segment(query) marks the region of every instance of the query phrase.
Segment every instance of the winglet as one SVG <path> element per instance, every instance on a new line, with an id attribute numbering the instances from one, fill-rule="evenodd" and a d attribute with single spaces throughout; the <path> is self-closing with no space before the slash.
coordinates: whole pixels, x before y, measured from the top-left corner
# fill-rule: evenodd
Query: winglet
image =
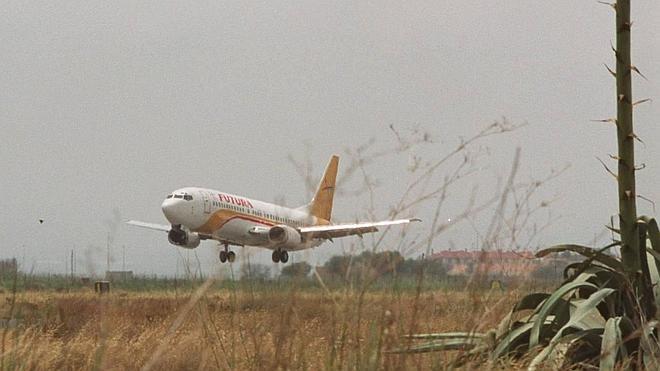
<path id="1" fill-rule="evenodd" d="M 310 214 L 320 219 L 323 219 L 329 221 L 331 218 L 336 179 L 338 168 L 339 158 L 337 155 L 333 155 L 330 159 L 316 192 L 314 197 L 308 206 Z"/>

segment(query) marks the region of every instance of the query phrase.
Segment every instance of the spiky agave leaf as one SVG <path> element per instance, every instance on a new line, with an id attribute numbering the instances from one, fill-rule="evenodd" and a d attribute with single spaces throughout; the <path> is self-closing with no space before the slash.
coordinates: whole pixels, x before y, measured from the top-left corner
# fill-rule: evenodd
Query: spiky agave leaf
<path id="1" fill-rule="evenodd" d="M 409 347 L 396 349 L 387 351 L 386 353 L 423 353 L 450 350 L 469 350 L 483 344 L 483 338 L 467 337 L 460 336 L 458 337 L 448 337 L 433 341 L 421 344 L 413 345 Z"/>
<path id="2" fill-rule="evenodd" d="M 535 357 L 530 365 L 530 369 L 535 369 L 539 365 L 545 362 L 547 358 L 553 351 L 558 344 L 567 342 L 563 339 L 565 331 L 578 329 L 578 333 L 585 335 L 589 333 L 602 333 L 605 322 L 596 308 L 599 303 L 616 290 L 605 288 L 599 290 L 594 293 L 587 299 L 576 304 L 575 309 L 571 314 L 569 321 L 559 329 L 546 347 Z M 567 335 L 573 341 L 575 333 Z M 598 316 L 600 320 L 588 317 L 593 317 Z M 532 340 L 530 336 L 530 344 Z"/>
<path id="3" fill-rule="evenodd" d="M 405 338 L 414 339 L 436 340 L 441 339 L 462 339 L 460 338 L 469 339 L 475 338 L 478 339 L 482 339 L 487 335 L 483 333 L 467 332 L 450 332 L 448 333 L 436 333 L 422 334 L 404 335 Z"/>
<path id="4" fill-rule="evenodd" d="M 624 358 L 627 354 L 626 349 L 623 345 L 623 338 L 620 324 L 622 317 L 614 317 L 607 320 L 604 331 L 601 346 L 600 360 L 599 369 L 602 371 L 614 370 L 616 363 L 617 356 L 620 352 Z"/>
<path id="5" fill-rule="evenodd" d="M 653 259 L 647 259 L 648 269 L 654 293 L 656 307 L 660 307 L 660 233 L 657 221 L 653 218 L 644 216 L 639 218 L 640 222 L 645 223 L 647 236 L 652 248 L 644 246 L 641 247 L 646 249 L 647 253 L 653 257 Z"/>
<path id="6" fill-rule="evenodd" d="M 406 348 L 392 350 L 391 353 L 416 353 L 449 350 L 459 348 L 465 350 L 471 346 L 475 346 L 467 356 L 475 355 L 480 351 L 486 352 L 490 347 L 486 341 L 487 334 L 482 333 L 462 332 L 454 332 L 452 333 L 438 333 L 407 335 L 404 337 L 415 339 L 427 339 L 441 340 L 417 345 Z M 507 339 L 501 340 L 497 343 L 503 346 L 495 350 L 496 353 L 513 351 L 519 345 L 523 345 L 526 341 L 525 337 L 531 327 L 531 323 L 523 328 L 511 328 L 511 323 L 506 320 L 512 317 L 508 316 L 500 323 L 498 331 L 494 334 L 498 337 L 506 334 Z M 546 299 L 551 295 L 544 293 L 534 293 L 524 296 L 512 309 L 510 314 L 526 310 L 535 310 Z M 481 345 L 474 340 L 482 340 Z M 553 312 L 549 314 L 553 316 L 557 313 Z"/>
<path id="7" fill-rule="evenodd" d="M 577 307 L 575 303 L 563 299 L 563 296 L 574 290 L 581 288 L 588 288 L 592 290 L 597 290 L 597 286 L 588 282 L 576 282 L 561 286 L 562 290 L 558 290 L 553 295 L 545 294 L 535 294 L 529 295 L 514 307 L 514 311 L 526 309 L 535 309 L 535 312 L 527 318 L 526 322 L 509 323 L 513 327 L 508 329 L 504 328 L 503 323 L 500 323 L 498 330 L 498 337 L 496 345 L 491 354 L 491 359 L 496 359 L 512 353 L 521 353 L 520 350 L 528 350 L 532 331 L 538 331 L 539 337 L 542 332 L 546 336 L 551 336 L 553 328 L 558 328 L 566 324 L 570 319 L 571 308 L 575 311 Z M 505 320 L 510 320 L 510 316 L 506 316 Z M 539 330 L 532 330 L 535 328 Z"/>
<path id="8" fill-rule="evenodd" d="M 622 278 L 624 278 L 622 272 L 618 272 L 606 266 L 599 263 L 595 263 L 589 259 L 583 260 L 585 261 L 569 264 L 566 268 L 564 274 L 565 280 L 563 284 L 570 282 L 590 282 L 596 284 L 597 286 L 609 280 L 612 274 L 617 274 Z M 570 273 L 566 271 L 573 269 L 574 271 Z"/>
<path id="9" fill-rule="evenodd" d="M 589 266 L 582 268 L 580 272 L 565 283 L 570 282 L 587 282 L 592 283 L 596 285 L 602 285 L 602 272 L 607 270 L 606 268 L 593 264 L 589 264 L 586 262 L 581 263 Z"/>
<path id="10" fill-rule="evenodd" d="M 514 314 L 521 311 L 526 310 L 533 310 L 537 308 L 542 302 L 550 296 L 550 294 L 544 293 L 534 293 L 524 296 L 501 321 L 498 326 L 496 332 L 496 336 L 499 338 L 512 328 L 512 319 Z"/>
<path id="11" fill-rule="evenodd" d="M 537 369 L 541 365 L 549 366 L 553 369 L 558 369 L 567 363 L 567 358 L 571 352 L 570 359 L 587 359 L 579 350 L 571 349 L 586 339 L 593 349 L 600 341 L 599 335 L 604 330 L 600 329 L 587 329 L 565 335 L 541 350 L 532 360 L 528 366 L 528 370 L 532 371 Z M 547 365 L 550 361 L 551 365 Z"/>
<path id="12" fill-rule="evenodd" d="M 534 309 L 534 312 L 521 321 L 512 322 L 510 316 L 508 316 L 508 328 L 501 322 L 498 328 L 496 345 L 490 357 L 493 359 L 508 355 L 512 353 L 521 354 L 528 349 L 528 345 L 530 332 L 535 322 L 539 317 L 540 310 L 550 298 L 551 294 L 533 294 L 526 298 L 525 302 L 520 303 L 513 308 L 517 311 L 527 309 Z M 567 322 L 570 314 L 570 302 L 560 297 L 553 301 L 557 303 L 542 314 L 545 318 L 542 323 L 541 330 L 544 334 L 550 334 L 553 328 L 557 328 Z M 511 314 L 516 313 L 512 310 Z"/>
<path id="13" fill-rule="evenodd" d="M 598 305 L 598 309 L 603 317 L 607 318 L 625 313 L 635 306 L 635 304 L 625 300 L 622 297 L 628 288 L 627 278 L 624 272 L 615 271 L 603 266 L 592 264 L 579 275 L 573 279 L 573 282 L 589 282 L 601 288 L 607 287 L 618 291 L 614 295 L 608 296 L 604 302 Z M 577 296 L 583 298 L 588 297 L 578 290 Z"/>
<path id="14" fill-rule="evenodd" d="M 649 321 L 642 326 L 640 343 L 640 347 L 643 353 L 643 363 L 647 370 L 656 370 L 660 369 L 660 341 L 656 336 L 658 324 L 658 321 Z"/>
<path id="15" fill-rule="evenodd" d="M 660 307 L 660 297 L 659 293 L 660 289 L 660 264 L 657 262 L 660 261 L 660 253 L 654 249 L 646 247 L 646 251 L 647 255 L 650 255 L 653 259 L 647 258 L 648 271 L 649 273 L 654 292 L 656 306 Z"/>
<path id="16" fill-rule="evenodd" d="M 640 217 L 640 221 L 644 222 L 647 226 L 647 231 L 649 241 L 650 240 L 653 251 L 655 251 L 660 257 L 660 232 L 657 221 L 653 218 L 644 216 Z M 660 259 L 654 255 L 656 266 L 660 267 Z"/>
<path id="17" fill-rule="evenodd" d="M 615 292 L 615 290 L 610 288 L 603 288 L 592 294 L 589 298 L 576 303 L 575 310 L 571 313 L 569 321 L 558 331 L 554 337 L 555 339 L 559 338 L 569 329 L 573 328 L 583 330 L 598 328 L 603 328 L 605 324 L 605 320 L 600 314 L 596 307 L 602 301 L 608 296 Z"/>
<path id="18" fill-rule="evenodd" d="M 547 293 L 533 293 L 527 295 L 520 300 L 514 307 L 512 311 L 516 312 L 524 310 L 531 310 L 535 309 L 545 300 L 551 295 Z"/>
<path id="19" fill-rule="evenodd" d="M 655 260 L 660 260 L 660 253 L 655 251 L 656 250 L 647 247 L 646 249 L 647 253 L 653 256 Z"/>
<path id="20" fill-rule="evenodd" d="M 568 251 L 574 252 L 601 263 L 617 271 L 623 271 L 623 266 L 621 261 L 609 255 L 603 253 L 603 250 L 616 246 L 617 242 L 613 244 L 609 245 L 602 249 L 595 249 L 585 246 L 573 244 L 568 244 L 558 245 L 538 251 L 535 255 L 536 257 L 541 258 L 553 253 Z"/>
<path id="21" fill-rule="evenodd" d="M 497 341 L 497 343 L 491 355 L 491 360 L 494 360 L 518 350 L 519 348 L 523 347 L 530 332 L 534 324 L 530 322 L 526 322 L 514 328 Z"/>
<path id="22" fill-rule="evenodd" d="M 545 301 L 539 310 L 530 332 L 529 345 L 530 350 L 539 344 L 542 326 L 545 322 L 547 317 L 554 308 L 561 303 L 560 299 L 565 295 L 580 288 L 589 288 L 597 291 L 599 287 L 587 282 L 569 282 L 558 289 L 547 299 Z"/>

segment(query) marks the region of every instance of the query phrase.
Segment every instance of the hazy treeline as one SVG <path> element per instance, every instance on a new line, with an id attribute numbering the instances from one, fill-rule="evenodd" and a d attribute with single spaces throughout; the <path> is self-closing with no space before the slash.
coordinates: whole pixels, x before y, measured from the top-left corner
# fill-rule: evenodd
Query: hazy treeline
<path id="1" fill-rule="evenodd" d="M 278 273 L 273 265 L 246 262 L 228 276 L 218 281 L 217 286 L 235 286 L 260 284 L 289 286 L 292 282 L 301 287 L 314 287 L 322 285 L 336 288 L 347 285 L 380 288 L 396 285 L 403 287 L 416 287 L 420 283 L 426 288 L 451 287 L 464 287 L 473 277 L 468 274 L 448 274 L 451 267 L 447 262 L 437 259 L 427 259 L 423 256 L 414 258 L 405 258 L 397 251 L 376 252 L 366 251 L 358 255 L 334 255 L 323 264 L 315 267 L 306 262 L 297 262 L 284 265 Z M 59 274 L 51 274 L 23 272 L 13 259 L 2 261 L 0 272 L 0 290 L 11 290 L 15 287 L 19 290 L 65 290 L 92 287 L 95 280 L 102 280 L 104 277 L 84 277 Z M 194 288 L 206 279 L 207 275 L 197 273 L 174 277 L 151 275 L 135 275 L 129 279 L 112 281 L 113 288 L 144 291 L 160 289 L 171 290 Z M 516 276 L 505 276 L 495 272 L 487 273 L 483 277 L 479 277 L 483 285 L 488 285 L 495 281 L 517 285 L 525 280 L 540 284 L 560 281 L 566 263 L 563 260 L 555 263 L 538 264 L 528 277 Z"/>

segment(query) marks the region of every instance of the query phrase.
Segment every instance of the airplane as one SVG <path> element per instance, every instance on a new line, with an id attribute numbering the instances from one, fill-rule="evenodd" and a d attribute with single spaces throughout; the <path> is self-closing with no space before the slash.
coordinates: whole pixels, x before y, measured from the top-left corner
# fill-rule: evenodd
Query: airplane
<path id="1" fill-rule="evenodd" d="M 339 157 L 334 154 L 330 159 L 313 199 L 306 205 L 294 209 L 210 189 L 194 187 L 181 188 L 167 195 L 161 206 L 162 212 L 171 225 L 164 225 L 131 220 L 125 222 L 133 226 L 167 232 L 170 244 L 194 250 L 199 245 L 201 240 L 215 240 L 225 247 L 219 253 L 219 258 L 222 263 L 235 261 L 236 255 L 228 246 L 255 246 L 272 250 L 272 262 L 286 263 L 289 258 L 289 252 L 312 248 L 320 245 L 327 240 L 352 235 L 360 235 L 375 232 L 381 227 L 406 224 L 421 221 L 417 218 L 347 224 L 331 224 L 331 218 Z"/>

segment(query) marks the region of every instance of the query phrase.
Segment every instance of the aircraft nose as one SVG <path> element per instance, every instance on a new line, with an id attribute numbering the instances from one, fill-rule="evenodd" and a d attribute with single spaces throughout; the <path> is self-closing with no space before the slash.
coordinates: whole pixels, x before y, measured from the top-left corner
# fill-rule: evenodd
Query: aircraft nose
<path id="1" fill-rule="evenodd" d="M 177 214 L 179 214 L 180 205 L 182 201 L 179 199 L 169 198 L 164 200 L 161 206 L 162 211 L 168 221 L 172 224 L 182 224 L 180 220 L 179 220 L 181 216 Z"/>

